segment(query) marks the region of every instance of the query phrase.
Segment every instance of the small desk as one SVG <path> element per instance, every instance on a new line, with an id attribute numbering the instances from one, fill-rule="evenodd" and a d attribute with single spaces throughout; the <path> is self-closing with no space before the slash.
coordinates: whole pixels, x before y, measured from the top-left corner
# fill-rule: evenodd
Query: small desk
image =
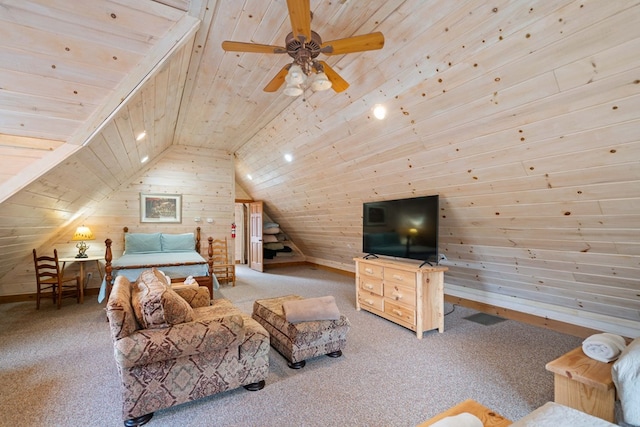
<path id="1" fill-rule="evenodd" d="M 471 399 L 468 399 L 449 409 L 418 425 L 418 427 L 425 427 L 430 426 L 434 423 L 446 417 L 458 415 L 462 413 L 469 413 L 479 418 L 485 427 L 505 427 L 510 426 L 512 422 L 488 408 Z"/>
<path id="2" fill-rule="evenodd" d="M 554 401 L 559 403 L 603 419 L 614 423 L 615 389 L 611 372 L 612 363 L 606 363 L 594 360 L 585 355 L 581 347 L 577 347 L 573 350 L 546 364 L 546 369 L 554 374 Z"/>
<path id="3" fill-rule="evenodd" d="M 80 302 L 83 303 L 84 299 L 85 278 L 84 269 L 84 264 L 89 261 L 95 261 L 97 265 L 98 271 L 102 280 L 103 274 L 101 270 L 100 263 L 101 260 L 104 260 L 104 256 L 89 256 L 84 258 L 69 257 L 59 258 L 59 261 L 63 262 L 62 268 L 63 272 L 67 262 L 71 263 L 75 262 L 79 262 L 80 270 Z"/>

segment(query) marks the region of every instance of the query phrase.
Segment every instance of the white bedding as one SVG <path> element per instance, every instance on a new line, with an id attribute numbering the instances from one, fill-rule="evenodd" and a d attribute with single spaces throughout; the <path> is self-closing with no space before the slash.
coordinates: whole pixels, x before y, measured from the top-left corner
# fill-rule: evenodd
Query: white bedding
<path id="1" fill-rule="evenodd" d="M 632 425 L 640 425 L 640 338 L 637 338 L 627 346 L 618 359 L 612 366 L 612 378 L 615 385 L 621 403 L 624 421 Z"/>
<path id="2" fill-rule="evenodd" d="M 572 408 L 553 402 L 547 402 L 546 404 L 538 408 L 521 419 L 513 423 L 510 427 L 606 427 L 616 427 L 616 425 Z"/>

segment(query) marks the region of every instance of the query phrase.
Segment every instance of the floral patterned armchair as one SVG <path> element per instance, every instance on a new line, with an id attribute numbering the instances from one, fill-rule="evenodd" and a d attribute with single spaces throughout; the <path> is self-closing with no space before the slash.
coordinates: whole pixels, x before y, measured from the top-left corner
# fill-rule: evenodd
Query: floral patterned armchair
<path id="1" fill-rule="evenodd" d="M 226 299 L 217 299 L 211 305 L 209 291 L 206 287 L 188 287 L 174 290 L 161 279 L 162 275 L 154 269 L 143 272 L 134 284 L 121 275 L 116 280 L 107 305 L 107 313 L 113 341 L 115 358 L 122 384 L 124 426 L 139 426 L 149 421 L 155 411 L 242 386 L 249 390 L 260 390 L 264 385 L 269 366 L 269 335 L 264 328 L 249 316 L 241 312 Z"/>

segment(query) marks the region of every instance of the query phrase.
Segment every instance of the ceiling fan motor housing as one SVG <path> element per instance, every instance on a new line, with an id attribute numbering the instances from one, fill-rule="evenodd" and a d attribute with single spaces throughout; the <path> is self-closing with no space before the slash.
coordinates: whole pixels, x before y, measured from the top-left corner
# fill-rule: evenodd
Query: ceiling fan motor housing
<path id="1" fill-rule="evenodd" d="M 291 57 L 295 59 L 299 56 L 301 51 L 306 51 L 308 57 L 315 58 L 319 55 L 322 43 L 321 36 L 317 33 L 311 30 L 311 40 L 304 40 L 304 37 L 300 40 L 294 37 L 292 32 L 287 35 L 285 40 L 287 52 Z"/>

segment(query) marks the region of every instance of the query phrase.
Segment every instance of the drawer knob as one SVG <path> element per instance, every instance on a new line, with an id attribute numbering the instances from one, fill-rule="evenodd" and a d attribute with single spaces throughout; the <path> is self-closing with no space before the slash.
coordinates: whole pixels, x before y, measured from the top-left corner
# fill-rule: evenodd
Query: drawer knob
<path id="1" fill-rule="evenodd" d="M 365 268 L 365 272 L 368 274 L 373 274 L 373 270 L 370 268 Z"/>
<path id="2" fill-rule="evenodd" d="M 369 299 L 364 299 L 364 302 L 368 304 L 369 305 L 373 306 L 374 305 L 374 301 Z"/>
<path id="3" fill-rule="evenodd" d="M 366 285 L 365 283 L 365 288 L 367 289 L 371 289 L 369 290 L 373 289 L 373 285 L 368 283 Z"/>
<path id="4" fill-rule="evenodd" d="M 398 275 L 395 275 L 394 273 L 393 277 L 395 280 L 402 281 L 403 279 L 403 277 Z"/>
<path id="5" fill-rule="evenodd" d="M 392 291 L 392 296 L 396 299 L 394 300 L 399 300 L 403 297 L 402 293 L 394 291 L 393 293 Z"/>
<path id="6" fill-rule="evenodd" d="M 402 316 L 403 312 L 402 314 L 402 311 L 395 309 L 393 309 L 392 312 L 398 316 Z"/>

